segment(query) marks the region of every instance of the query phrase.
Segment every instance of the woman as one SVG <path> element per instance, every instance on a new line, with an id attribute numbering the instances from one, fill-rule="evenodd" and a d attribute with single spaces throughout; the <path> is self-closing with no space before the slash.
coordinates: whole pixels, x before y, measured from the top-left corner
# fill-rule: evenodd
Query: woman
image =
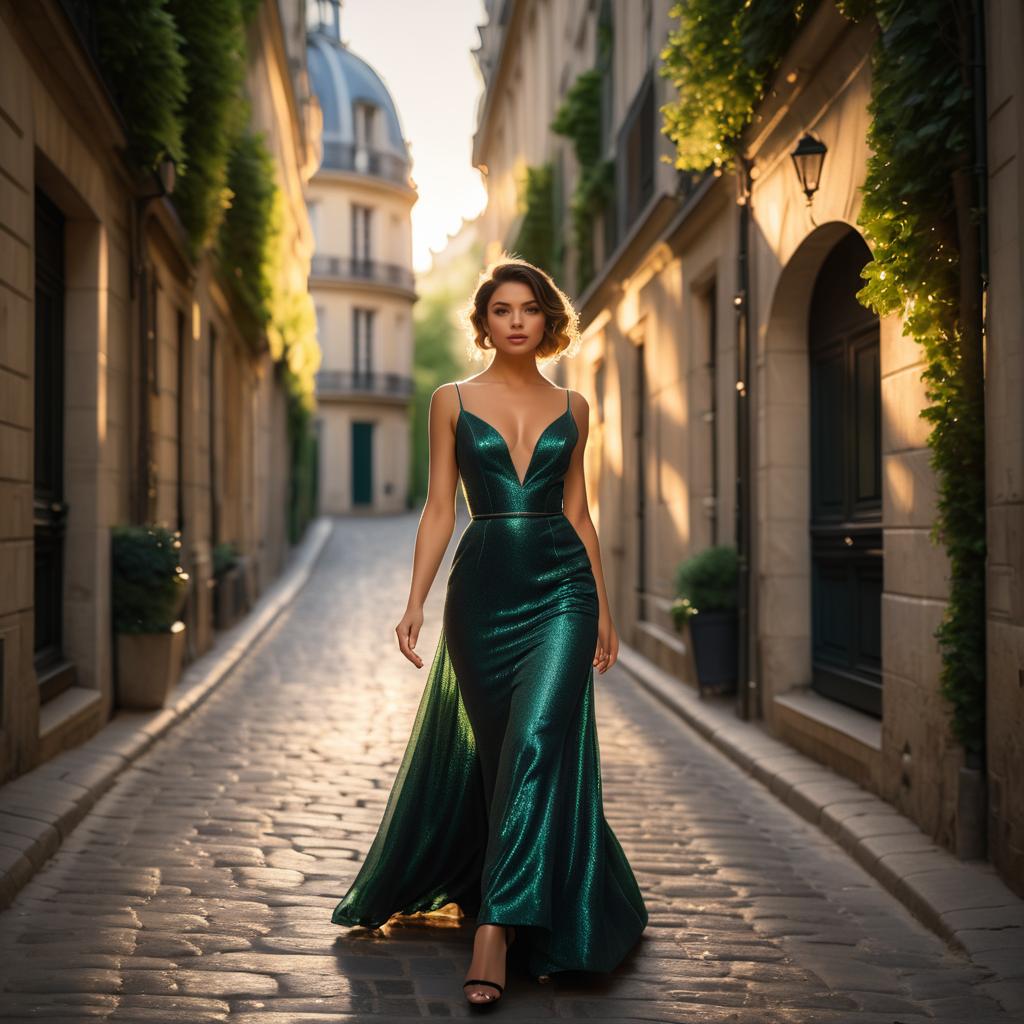
<path id="1" fill-rule="evenodd" d="M 517 936 L 529 971 L 539 981 L 566 970 L 611 971 L 635 943 L 649 920 L 644 901 L 620 844 L 604 818 L 594 706 L 593 670 L 603 675 L 617 659 L 618 641 L 609 610 L 596 533 L 588 511 L 583 468 L 590 407 L 581 395 L 554 386 L 539 372 L 538 363 L 579 349 L 577 313 L 546 273 L 523 260 L 504 258 L 486 270 L 462 316 L 477 349 L 495 351 L 489 368 L 467 381 L 437 388 L 429 412 L 430 467 L 428 493 L 417 534 L 409 602 L 396 631 L 400 651 L 419 668 L 425 663 L 414 650 L 423 621 L 423 604 L 454 530 L 454 497 L 459 478 L 472 517 L 456 547 L 448 579 L 442 629 L 407 748 L 376 837 L 352 886 L 334 912 L 333 923 L 377 927 L 395 914 L 429 913 L 453 902 L 476 920 L 473 954 L 463 987 L 470 1003 L 494 1003 L 504 993 L 506 949 Z"/>

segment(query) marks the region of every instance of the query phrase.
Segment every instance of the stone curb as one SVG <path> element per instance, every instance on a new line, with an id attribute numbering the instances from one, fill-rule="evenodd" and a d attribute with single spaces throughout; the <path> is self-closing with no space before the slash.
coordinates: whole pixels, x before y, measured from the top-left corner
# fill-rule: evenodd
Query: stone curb
<path id="1" fill-rule="evenodd" d="M 929 928 L 994 976 L 980 987 L 1013 1014 L 1024 1013 L 1024 902 L 1010 890 L 987 861 L 963 861 L 931 840 L 916 824 L 882 799 L 769 735 L 762 726 L 736 718 L 730 708 L 700 699 L 697 692 L 632 649 L 620 644 L 618 663 L 647 690 L 740 767 L 759 780 L 783 802 L 831 837 Z"/>
<path id="2" fill-rule="evenodd" d="M 105 727 L 81 745 L 64 752 L 0 787 L 0 909 L 7 906 L 123 771 L 176 724 L 185 718 L 223 682 L 257 639 L 286 608 L 309 579 L 318 558 L 334 527 L 329 517 L 320 517 L 311 522 L 302 541 L 291 553 L 282 572 L 267 588 L 247 615 L 217 638 L 215 645 L 186 668 L 166 707 L 153 711 L 119 711 Z"/>

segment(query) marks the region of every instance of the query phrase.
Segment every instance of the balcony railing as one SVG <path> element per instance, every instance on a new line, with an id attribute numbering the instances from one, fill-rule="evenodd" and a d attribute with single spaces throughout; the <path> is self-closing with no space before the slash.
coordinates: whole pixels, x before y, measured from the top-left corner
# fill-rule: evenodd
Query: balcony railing
<path id="1" fill-rule="evenodd" d="M 411 377 L 395 373 L 342 370 L 321 370 L 315 376 L 317 397 L 324 398 L 368 397 L 381 398 L 407 398 L 413 394 L 413 381 Z"/>
<path id="2" fill-rule="evenodd" d="M 399 265 L 364 259 L 314 254 L 311 268 L 313 277 L 323 277 L 349 281 L 366 281 L 414 290 L 414 275 L 409 268 Z"/>
<path id="3" fill-rule="evenodd" d="M 323 147 L 323 158 L 321 166 L 323 169 L 347 171 L 378 177 L 401 184 L 407 184 L 410 170 L 409 161 L 392 152 L 361 146 L 352 143 L 325 140 Z"/>

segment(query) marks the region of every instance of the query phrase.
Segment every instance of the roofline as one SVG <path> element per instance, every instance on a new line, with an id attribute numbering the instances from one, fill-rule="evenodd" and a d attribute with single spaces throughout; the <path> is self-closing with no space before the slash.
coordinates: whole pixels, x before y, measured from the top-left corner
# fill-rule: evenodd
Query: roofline
<path id="1" fill-rule="evenodd" d="M 505 0 L 498 23 L 501 33 L 495 66 L 489 80 L 485 79 L 484 102 L 480 110 L 477 123 L 477 128 L 474 133 L 471 159 L 473 166 L 479 169 L 485 164 L 484 155 L 490 142 L 492 108 L 497 88 L 507 72 L 507 39 L 519 20 L 525 5 L 519 0 Z"/>

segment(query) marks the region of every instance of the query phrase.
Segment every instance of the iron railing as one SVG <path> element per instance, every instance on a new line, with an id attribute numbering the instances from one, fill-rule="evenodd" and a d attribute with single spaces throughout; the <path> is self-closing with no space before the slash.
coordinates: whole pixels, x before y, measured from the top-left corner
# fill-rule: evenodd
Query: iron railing
<path id="1" fill-rule="evenodd" d="M 410 166 L 408 160 L 392 152 L 354 144 L 356 143 L 325 140 L 323 144 L 323 157 L 321 165 L 322 169 L 349 171 L 383 178 L 401 184 L 408 184 Z"/>
<path id="2" fill-rule="evenodd" d="M 413 381 L 411 377 L 391 372 L 354 371 L 350 370 L 320 370 L 315 377 L 317 397 L 338 398 L 358 396 L 376 397 L 407 398 L 413 394 Z"/>
<path id="3" fill-rule="evenodd" d="M 338 280 L 366 281 L 414 290 L 414 275 L 410 269 L 401 265 L 386 263 L 370 259 L 314 254 L 311 268 L 312 276 L 331 278 Z"/>

